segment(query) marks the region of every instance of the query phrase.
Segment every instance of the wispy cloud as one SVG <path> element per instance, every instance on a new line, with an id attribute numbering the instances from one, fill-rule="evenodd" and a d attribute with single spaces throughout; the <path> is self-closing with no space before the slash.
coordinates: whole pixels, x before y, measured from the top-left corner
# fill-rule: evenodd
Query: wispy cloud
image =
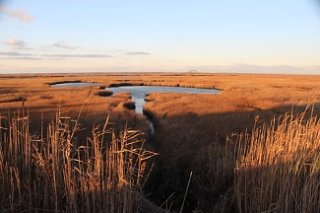
<path id="1" fill-rule="evenodd" d="M 3 43 L 13 49 L 23 50 L 30 49 L 27 45 L 28 44 L 24 41 L 15 39 L 8 39 L 10 40 L 3 41 Z"/>
<path id="2" fill-rule="evenodd" d="M 34 57 L 22 56 L 24 57 L 0 57 L 0 59 L 17 60 L 42 60 L 42 58 Z"/>
<path id="3" fill-rule="evenodd" d="M 0 58 L 3 59 L 9 59 L 16 60 L 14 59 L 25 60 L 41 60 L 41 58 L 37 57 L 33 54 L 27 53 L 22 53 L 13 51 L 9 51 L 7 52 L 0 52 Z"/>
<path id="4" fill-rule="evenodd" d="M 111 55 L 103 54 L 44 54 L 41 56 L 45 57 L 62 58 L 107 58 L 112 57 Z"/>
<path id="5" fill-rule="evenodd" d="M 134 51 L 132 52 L 128 52 L 125 54 L 130 55 L 151 55 L 151 53 L 142 51 Z"/>
<path id="6" fill-rule="evenodd" d="M 22 22 L 24 23 L 28 23 L 34 20 L 34 17 L 29 14 L 25 11 L 20 9 L 10 9 L 6 7 L 2 6 L 0 6 L 0 13 L 7 15 L 9 17 L 17 19 Z"/>
<path id="7" fill-rule="evenodd" d="M 41 59 L 56 59 L 75 58 L 108 58 L 112 57 L 111 55 L 103 54 L 41 54 L 23 53 L 15 51 L 8 51 L 6 52 L 0 52 L 0 56 L 9 57 L 12 59 L 16 58 L 17 59 L 22 59 L 22 57 L 35 58 L 38 60 Z"/>
<path id="8" fill-rule="evenodd" d="M 33 56 L 33 54 L 27 53 L 22 53 L 14 51 L 9 51 L 7 52 L 0 52 L 0 56 L 4 56 L 17 57 L 26 57 Z"/>
<path id="9" fill-rule="evenodd" d="M 77 49 L 75 48 L 77 47 L 73 46 L 67 44 L 63 41 L 55 43 L 54 42 L 53 46 L 58 48 L 67 49 Z"/>

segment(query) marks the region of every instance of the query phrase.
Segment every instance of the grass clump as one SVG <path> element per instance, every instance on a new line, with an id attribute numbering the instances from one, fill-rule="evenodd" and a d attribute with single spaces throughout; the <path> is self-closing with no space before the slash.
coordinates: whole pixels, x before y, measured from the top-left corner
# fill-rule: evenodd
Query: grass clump
<path id="1" fill-rule="evenodd" d="M 287 115 L 277 120 L 273 120 L 270 124 L 265 124 L 259 127 L 254 128 L 251 134 L 245 134 L 239 138 L 239 144 L 238 155 L 236 163 L 234 188 L 238 212 L 277 212 L 281 213 L 298 212 L 320 212 L 320 124 L 319 119 L 315 116 L 308 116 L 304 113 L 298 116 Z"/>
<path id="2" fill-rule="evenodd" d="M 138 212 L 148 207 L 148 201 L 143 198 L 141 189 L 145 181 L 148 168 L 145 161 L 156 154 L 144 149 L 144 144 L 140 132 L 126 129 L 118 134 L 111 130 L 107 130 L 107 122 L 92 129 L 92 137 L 85 140 L 76 137 L 80 127 L 78 122 L 68 117 L 62 117 L 59 112 L 46 129 L 42 128 L 40 135 L 31 135 L 29 128 L 29 115 L 20 115 L 0 117 L 0 209 L 9 212 L 31 211 L 76 212 Z"/>

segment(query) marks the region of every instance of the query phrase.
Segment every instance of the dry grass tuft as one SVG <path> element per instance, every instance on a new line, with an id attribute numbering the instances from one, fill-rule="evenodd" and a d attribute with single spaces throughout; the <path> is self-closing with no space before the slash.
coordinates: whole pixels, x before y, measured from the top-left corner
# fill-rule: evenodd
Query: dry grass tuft
<path id="1" fill-rule="evenodd" d="M 29 115 L 19 114 L 0 118 L 0 207 L 2 211 L 15 212 L 27 211 L 84 212 L 135 212 L 140 211 L 144 204 L 141 189 L 142 185 L 145 181 L 145 175 L 147 172 L 146 161 L 156 154 L 143 149 L 144 141 L 140 139 L 140 132 L 126 129 L 117 135 L 111 130 L 107 130 L 107 120 L 103 125 L 95 127 L 92 131 L 92 137 L 84 141 L 77 137 L 79 122 L 68 117 L 62 117 L 58 111 L 54 121 L 47 126 L 46 133 L 44 127 L 39 136 L 31 135 L 29 129 Z"/>
<path id="2" fill-rule="evenodd" d="M 298 116 L 287 115 L 278 120 L 274 120 L 268 125 L 263 125 L 254 129 L 250 134 L 246 134 L 239 138 L 239 154 L 236 165 L 235 172 L 235 192 L 239 212 L 280 212 L 284 213 L 295 212 L 320 212 L 320 124 L 319 119 L 315 116 L 308 116 L 304 113 Z"/>

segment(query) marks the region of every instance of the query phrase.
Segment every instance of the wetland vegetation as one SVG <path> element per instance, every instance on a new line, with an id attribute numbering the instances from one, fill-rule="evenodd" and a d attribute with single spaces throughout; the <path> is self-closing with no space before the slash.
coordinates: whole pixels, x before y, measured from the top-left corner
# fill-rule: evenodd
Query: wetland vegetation
<path id="1" fill-rule="evenodd" d="M 319 124 L 320 76 L 268 75 L 186 74 L 140 74 L 127 75 L 45 75 L 35 76 L 1 75 L 0 80 L 0 183 L 3 190 L 0 196 L 0 208 L 8 212 L 25 211 L 58 211 L 77 212 L 81 211 L 130 212 L 318 212 L 320 191 L 319 148 L 320 135 Z M 91 82 L 98 83 L 79 87 L 50 87 L 58 82 L 69 84 Z M 171 93 L 172 89 L 186 90 L 182 87 L 191 87 L 197 94 Z M 149 118 L 154 123 L 155 133 L 150 135 Z M 150 86 L 160 92 L 145 91 Z M 139 101 L 131 89 L 137 89 Z M 218 89 L 224 91 L 217 93 L 210 89 Z M 202 94 L 198 91 L 207 91 Z"/>

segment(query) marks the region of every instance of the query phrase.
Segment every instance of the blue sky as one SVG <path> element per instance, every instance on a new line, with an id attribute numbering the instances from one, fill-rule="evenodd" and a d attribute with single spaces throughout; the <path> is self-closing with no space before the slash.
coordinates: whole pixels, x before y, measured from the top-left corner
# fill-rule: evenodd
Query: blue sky
<path id="1" fill-rule="evenodd" d="M 186 0 L 182 1 L 164 0 L 159 1 L 143 0 L 58 0 L 53 1 L 45 0 L 13 0 L 2 2 L 0 12 L 0 73 L 29 72 L 87 72 L 150 71 L 185 71 L 196 70 L 204 72 L 242 72 L 277 73 L 301 73 L 320 74 L 320 4 L 315 0 L 227 0 L 223 1 L 213 0 Z"/>

